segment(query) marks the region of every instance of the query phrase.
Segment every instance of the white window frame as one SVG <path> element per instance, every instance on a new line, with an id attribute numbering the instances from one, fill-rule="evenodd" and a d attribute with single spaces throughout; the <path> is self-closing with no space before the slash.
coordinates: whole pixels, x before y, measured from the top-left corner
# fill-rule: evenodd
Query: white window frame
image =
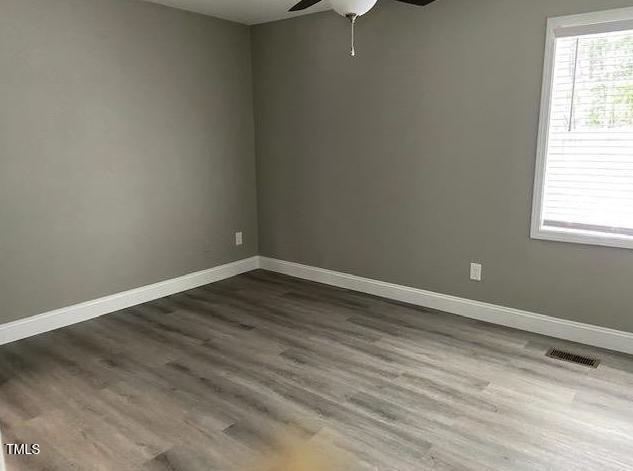
<path id="1" fill-rule="evenodd" d="M 543 80 L 539 124 L 531 226 L 531 238 L 536 239 L 615 247 L 620 247 L 633 249 L 633 237 L 622 235 L 577 230 L 546 228 L 541 227 L 547 157 L 549 138 L 551 99 L 554 82 L 554 71 L 556 52 L 556 39 L 561 37 L 633 29 L 633 7 L 574 15 L 549 18 L 547 24 Z"/>

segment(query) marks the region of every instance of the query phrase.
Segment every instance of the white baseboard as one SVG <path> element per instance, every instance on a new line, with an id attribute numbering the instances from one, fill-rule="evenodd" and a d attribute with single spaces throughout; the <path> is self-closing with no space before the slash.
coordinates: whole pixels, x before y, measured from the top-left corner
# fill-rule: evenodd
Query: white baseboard
<path id="1" fill-rule="evenodd" d="M 53 330 L 157 299 L 228 278 L 256 269 L 259 265 L 259 257 L 256 256 L 227 264 L 138 288 L 78 304 L 0 325 L 0 345 L 8 343 Z"/>
<path id="2" fill-rule="evenodd" d="M 235 276 L 259 268 L 281 273 L 300 278 L 451 313 L 470 318 L 584 344 L 626 353 L 633 354 L 633 333 L 626 332 L 557 318 L 530 312 L 384 282 L 320 268 L 264 257 L 256 256 L 217 267 L 63 308 L 0 325 L 0 345 L 15 341 L 84 321 L 123 309 Z"/>
<path id="3" fill-rule="evenodd" d="M 633 354 L 633 333 L 626 332 L 557 318 L 512 308 L 495 305 L 379 281 L 315 267 L 264 257 L 260 257 L 259 264 L 260 268 L 296 277 L 378 296 L 459 315 L 465 317 L 567 340 L 626 353 Z"/>

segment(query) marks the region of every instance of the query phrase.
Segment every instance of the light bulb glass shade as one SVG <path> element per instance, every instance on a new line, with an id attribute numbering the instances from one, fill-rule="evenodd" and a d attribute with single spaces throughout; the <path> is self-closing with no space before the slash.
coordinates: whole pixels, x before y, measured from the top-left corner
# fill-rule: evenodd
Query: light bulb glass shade
<path id="1" fill-rule="evenodd" d="M 330 0 L 331 5 L 336 12 L 343 16 L 350 14 L 354 14 L 358 16 L 364 15 L 366 13 L 376 4 L 377 0 Z"/>

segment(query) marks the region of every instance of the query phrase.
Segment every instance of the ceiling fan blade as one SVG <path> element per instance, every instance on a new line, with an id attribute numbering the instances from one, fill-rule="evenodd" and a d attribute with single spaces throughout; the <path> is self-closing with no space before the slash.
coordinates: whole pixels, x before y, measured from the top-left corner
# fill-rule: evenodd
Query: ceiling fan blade
<path id="1" fill-rule="evenodd" d="M 436 0 L 395 0 L 405 3 L 420 6 L 424 6 L 429 4 Z"/>
<path id="2" fill-rule="evenodd" d="M 290 12 L 303 10 L 308 8 L 320 2 L 322 0 L 301 0 L 300 2 L 295 5 L 289 10 Z"/>

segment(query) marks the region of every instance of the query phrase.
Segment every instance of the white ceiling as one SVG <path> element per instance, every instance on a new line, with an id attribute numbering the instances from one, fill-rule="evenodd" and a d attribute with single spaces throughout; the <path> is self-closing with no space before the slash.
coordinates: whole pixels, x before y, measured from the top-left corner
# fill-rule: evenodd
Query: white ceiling
<path id="1" fill-rule="evenodd" d="M 325 0 L 314 6 L 300 12 L 288 13 L 289 8 L 300 0 L 146 0 L 152 2 L 192 11 L 246 24 L 257 24 L 291 17 L 331 9 L 329 0 Z"/>

